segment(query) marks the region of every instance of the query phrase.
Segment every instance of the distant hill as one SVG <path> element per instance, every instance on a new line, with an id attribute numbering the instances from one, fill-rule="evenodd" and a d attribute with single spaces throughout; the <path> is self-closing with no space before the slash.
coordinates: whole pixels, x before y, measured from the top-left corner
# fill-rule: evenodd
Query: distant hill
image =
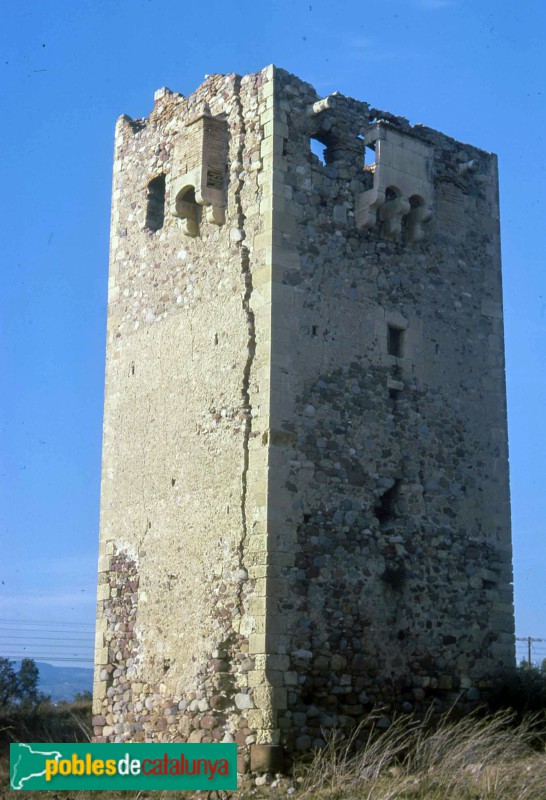
<path id="1" fill-rule="evenodd" d="M 85 691 L 92 691 L 93 679 L 93 668 L 54 666 L 48 663 L 36 661 L 36 665 L 39 671 L 38 687 L 40 691 L 49 696 L 54 703 L 63 700 L 72 700 L 75 694 Z"/>

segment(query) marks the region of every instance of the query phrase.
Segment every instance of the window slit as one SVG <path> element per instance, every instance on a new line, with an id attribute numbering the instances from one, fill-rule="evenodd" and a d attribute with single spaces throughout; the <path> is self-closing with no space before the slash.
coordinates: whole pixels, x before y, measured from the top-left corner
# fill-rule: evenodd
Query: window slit
<path id="1" fill-rule="evenodd" d="M 154 232 L 162 228 L 164 223 L 165 207 L 165 175 L 161 174 L 149 182 L 147 189 L 147 201 L 146 222 L 145 224 L 147 229 Z"/>

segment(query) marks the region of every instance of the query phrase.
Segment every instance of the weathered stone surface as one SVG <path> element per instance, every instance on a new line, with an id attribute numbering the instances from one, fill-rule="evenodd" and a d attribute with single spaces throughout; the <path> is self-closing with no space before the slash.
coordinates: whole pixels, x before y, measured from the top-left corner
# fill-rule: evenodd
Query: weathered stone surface
<path id="1" fill-rule="evenodd" d="M 94 722 L 97 740 L 235 741 L 243 750 L 240 767 L 276 772 L 258 748 L 304 750 L 320 745 L 333 727 L 351 728 L 366 711 L 381 705 L 386 722 L 396 710 L 422 712 L 431 704 L 476 703 L 495 679 L 513 667 L 514 654 L 496 157 L 342 95 L 319 99 L 313 87 L 272 66 L 253 76 L 212 75 L 189 98 L 161 89 L 148 120 L 120 119 L 116 128 L 109 296 Z M 325 144 L 324 163 L 308 148 L 313 138 Z M 364 167 L 364 147 L 375 145 L 375 167 Z"/>
<path id="2" fill-rule="evenodd" d="M 236 707 L 241 710 L 245 709 L 249 709 L 254 707 L 254 703 L 251 696 L 247 694 L 240 693 L 235 695 L 234 700 Z"/>
<path id="3" fill-rule="evenodd" d="M 267 773 L 277 773 L 282 770 L 283 764 L 283 755 L 281 747 L 268 744 L 253 744 L 250 749 L 250 767 L 252 771 Z"/>

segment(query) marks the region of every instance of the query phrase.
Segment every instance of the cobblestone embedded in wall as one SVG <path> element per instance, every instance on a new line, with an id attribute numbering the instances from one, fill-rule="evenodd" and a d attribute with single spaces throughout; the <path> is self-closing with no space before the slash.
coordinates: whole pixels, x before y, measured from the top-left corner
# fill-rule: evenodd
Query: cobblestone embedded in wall
<path id="1" fill-rule="evenodd" d="M 223 643 L 223 649 L 214 651 L 206 663 L 199 664 L 196 671 L 197 678 L 194 691 L 185 691 L 179 696 L 166 695 L 164 680 L 154 684 L 140 683 L 139 678 L 141 647 L 135 629 L 138 605 L 138 568 L 133 559 L 115 551 L 111 558 L 107 589 L 108 599 L 102 600 L 101 618 L 107 621 L 107 631 L 103 639 L 107 644 L 107 665 L 100 670 L 99 679 L 107 685 L 101 713 L 93 715 L 95 741 L 127 741 L 180 740 L 192 742 L 236 742 L 242 746 L 256 741 L 240 710 L 254 707 L 251 694 L 236 692 L 237 679 L 254 668 L 254 660 L 244 654 L 248 647 L 239 635 Z M 228 620 L 228 629 L 231 624 L 231 613 L 223 604 L 222 595 L 227 587 L 219 585 L 216 617 L 221 621 Z M 163 663 L 163 676 L 167 675 L 172 663 L 166 658 Z"/>
<path id="2" fill-rule="evenodd" d="M 285 487 L 296 496 L 301 485 L 314 487 L 305 500 L 303 518 L 297 532 L 295 568 L 285 571 L 290 593 L 280 603 L 283 613 L 293 618 L 288 686 L 288 709 L 278 722 L 290 741 L 303 750 L 318 742 L 328 729 L 344 723 L 351 726 L 375 706 L 424 712 L 431 701 L 442 704 L 475 703 L 484 685 L 481 680 L 472 681 L 469 663 L 488 665 L 492 674 L 498 669 L 503 637 L 489 628 L 499 602 L 510 598 L 497 587 L 510 579 L 501 553 L 458 524 L 468 489 L 476 485 L 469 463 L 479 460 L 479 447 L 465 439 L 465 421 L 455 418 L 439 396 L 425 426 L 418 410 L 426 402 L 421 392 L 388 394 L 388 368 L 366 368 L 355 362 L 320 378 L 300 400 L 302 422 L 296 438 L 300 460 L 293 463 Z M 299 474 L 303 463 L 314 465 L 311 480 L 303 482 Z M 449 474 L 434 479 L 436 465 L 443 460 L 450 465 Z M 426 438 L 426 454 L 415 450 L 414 442 Z M 365 430 L 354 425 L 356 420 L 368 420 Z M 457 611 L 448 631 L 445 623 Z M 372 421 L 376 436 L 371 437 Z"/>
<path id="3" fill-rule="evenodd" d="M 100 740 L 235 741 L 241 746 L 241 768 L 268 766 L 268 747 L 303 751 L 320 744 L 329 728 L 353 726 L 373 705 L 382 704 L 386 713 L 475 704 L 513 666 L 514 654 L 502 312 L 496 161 L 490 154 L 342 95 L 319 98 L 312 86 L 272 66 L 253 76 L 212 76 L 189 98 L 161 89 L 148 120 L 120 119 L 116 130 L 109 299 L 94 730 Z M 313 139 L 324 147 L 323 160 L 311 151 Z M 374 164 L 363 162 L 372 147 Z"/>

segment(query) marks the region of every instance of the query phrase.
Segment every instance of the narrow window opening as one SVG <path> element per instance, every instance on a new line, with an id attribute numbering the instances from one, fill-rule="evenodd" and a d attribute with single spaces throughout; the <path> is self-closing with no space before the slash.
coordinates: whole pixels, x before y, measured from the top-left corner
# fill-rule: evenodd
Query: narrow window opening
<path id="1" fill-rule="evenodd" d="M 394 326 L 388 325 L 387 336 L 387 350 L 389 355 L 401 358 L 403 355 L 403 330 Z"/>
<path id="2" fill-rule="evenodd" d="M 389 390 L 389 398 L 392 402 L 395 406 L 398 400 L 400 390 L 391 388 Z"/>
<path id="3" fill-rule="evenodd" d="M 311 518 L 311 514 L 309 513 L 304 513 L 303 515 L 303 519 L 304 523 L 306 523 L 310 522 Z"/>
<path id="4" fill-rule="evenodd" d="M 365 168 L 371 169 L 375 166 L 376 158 L 375 145 L 369 145 L 364 147 L 364 162 Z"/>
<path id="5" fill-rule="evenodd" d="M 165 205 L 165 175 L 161 174 L 149 182 L 147 188 L 147 197 L 146 228 L 154 232 L 162 228 L 164 223 Z"/>
<path id="6" fill-rule="evenodd" d="M 313 137 L 310 137 L 310 148 L 311 152 L 318 158 L 322 165 L 326 165 L 326 160 L 325 156 L 326 146 L 324 143 Z"/>
<path id="7" fill-rule="evenodd" d="M 317 337 L 318 335 L 318 329 L 316 325 L 313 325 L 311 329 L 311 333 L 312 337 Z"/>
<path id="8" fill-rule="evenodd" d="M 392 487 L 384 492 L 375 508 L 375 514 L 380 524 L 384 524 L 392 520 L 396 514 L 396 506 L 399 494 L 400 482 L 396 480 Z"/>

